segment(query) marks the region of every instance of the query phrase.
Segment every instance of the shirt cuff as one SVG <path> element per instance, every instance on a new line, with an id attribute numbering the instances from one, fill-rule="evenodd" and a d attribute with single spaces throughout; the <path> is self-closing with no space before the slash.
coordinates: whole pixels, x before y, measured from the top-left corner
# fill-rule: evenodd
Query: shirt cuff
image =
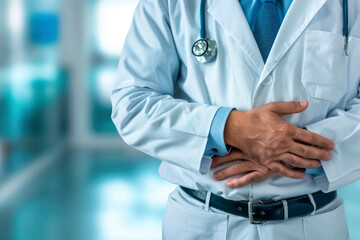
<path id="1" fill-rule="evenodd" d="M 325 175 L 325 172 L 322 166 L 318 167 L 320 168 L 310 169 L 306 169 L 305 172 L 306 174 L 319 175 L 317 176 L 324 175 Z"/>
<path id="2" fill-rule="evenodd" d="M 219 156 L 223 156 L 228 154 L 231 148 L 227 146 L 226 145 L 224 139 L 224 130 L 226 123 L 226 122 L 231 111 L 235 109 L 231 108 L 230 108 L 220 107 L 214 116 L 210 129 L 207 144 L 205 150 L 205 154 L 203 155 L 210 156 L 215 155 Z"/>

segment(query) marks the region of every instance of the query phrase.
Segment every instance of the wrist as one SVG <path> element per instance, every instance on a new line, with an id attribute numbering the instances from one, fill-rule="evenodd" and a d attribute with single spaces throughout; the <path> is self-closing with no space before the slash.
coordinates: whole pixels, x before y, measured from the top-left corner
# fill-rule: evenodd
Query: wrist
<path id="1" fill-rule="evenodd" d="M 243 128 L 244 123 L 245 122 L 241 120 L 244 118 L 243 116 L 245 112 L 241 112 L 236 110 L 234 110 L 230 112 L 229 116 L 225 125 L 224 132 L 224 140 L 225 144 L 230 146 L 234 146 L 235 142 L 237 142 L 236 140 L 237 132 L 241 133 Z"/>

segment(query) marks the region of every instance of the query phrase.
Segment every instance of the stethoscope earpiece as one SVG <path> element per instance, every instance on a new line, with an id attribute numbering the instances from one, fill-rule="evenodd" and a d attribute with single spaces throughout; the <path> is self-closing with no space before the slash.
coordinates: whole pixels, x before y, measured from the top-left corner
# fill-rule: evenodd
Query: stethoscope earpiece
<path id="1" fill-rule="evenodd" d="M 202 39 L 198 39 L 193 45 L 192 48 L 192 52 L 198 62 L 203 63 L 207 63 L 211 62 L 215 59 L 217 54 L 217 50 L 216 41 L 213 39 L 206 39 L 200 38 Z"/>

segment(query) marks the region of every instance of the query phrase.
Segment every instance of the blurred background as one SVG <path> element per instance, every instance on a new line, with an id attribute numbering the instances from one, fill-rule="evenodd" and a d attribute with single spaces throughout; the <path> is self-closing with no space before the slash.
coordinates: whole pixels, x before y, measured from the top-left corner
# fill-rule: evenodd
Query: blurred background
<path id="1" fill-rule="evenodd" d="M 157 169 L 160 162 L 127 147 L 118 135 L 110 117 L 111 113 L 110 92 L 116 76 L 116 71 L 124 40 L 131 23 L 132 15 L 138 0 L 0 0 L 0 240 L 7 240 L 69 240 L 74 239 L 105 240 L 109 239 L 138 240 L 161 239 L 161 222 L 168 194 L 176 187 L 159 178 Z M 351 239 L 360 239 L 360 205 L 357 198 L 360 194 L 360 183 L 355 183 L 339 191 L 344 198 Z"/>

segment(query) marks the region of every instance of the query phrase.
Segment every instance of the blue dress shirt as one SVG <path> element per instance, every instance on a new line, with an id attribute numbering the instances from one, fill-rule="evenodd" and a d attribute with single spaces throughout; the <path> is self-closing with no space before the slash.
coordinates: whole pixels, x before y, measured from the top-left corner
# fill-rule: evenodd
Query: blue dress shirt
<path id="1" fill-rule="evenodd" d="M 207 145 L 205 151 L 205 155 L 210 156 L 216 155 L 219 156 L 223 156 L 229 153 L 229 149 L 226 145 L 224 141 L 224 130 L 227 119 L 230 113 L 233 108 L 220 108 L 215 115 L 210 129 Z M 252 31 L 254 31 L 255 20 L 258 12 L 260 8 L 261 4 L 259 0 L 239 0 L 240 4 L 243 10 L 245 16 L 247 20 Z M 278 0 L 278 9 L 281 23 L 282 22 L 293 0 Z M 322 167 L 315 169 L 306 169 L 305 172 L 309 174 L 321 175 L 325 173 Z"/>

